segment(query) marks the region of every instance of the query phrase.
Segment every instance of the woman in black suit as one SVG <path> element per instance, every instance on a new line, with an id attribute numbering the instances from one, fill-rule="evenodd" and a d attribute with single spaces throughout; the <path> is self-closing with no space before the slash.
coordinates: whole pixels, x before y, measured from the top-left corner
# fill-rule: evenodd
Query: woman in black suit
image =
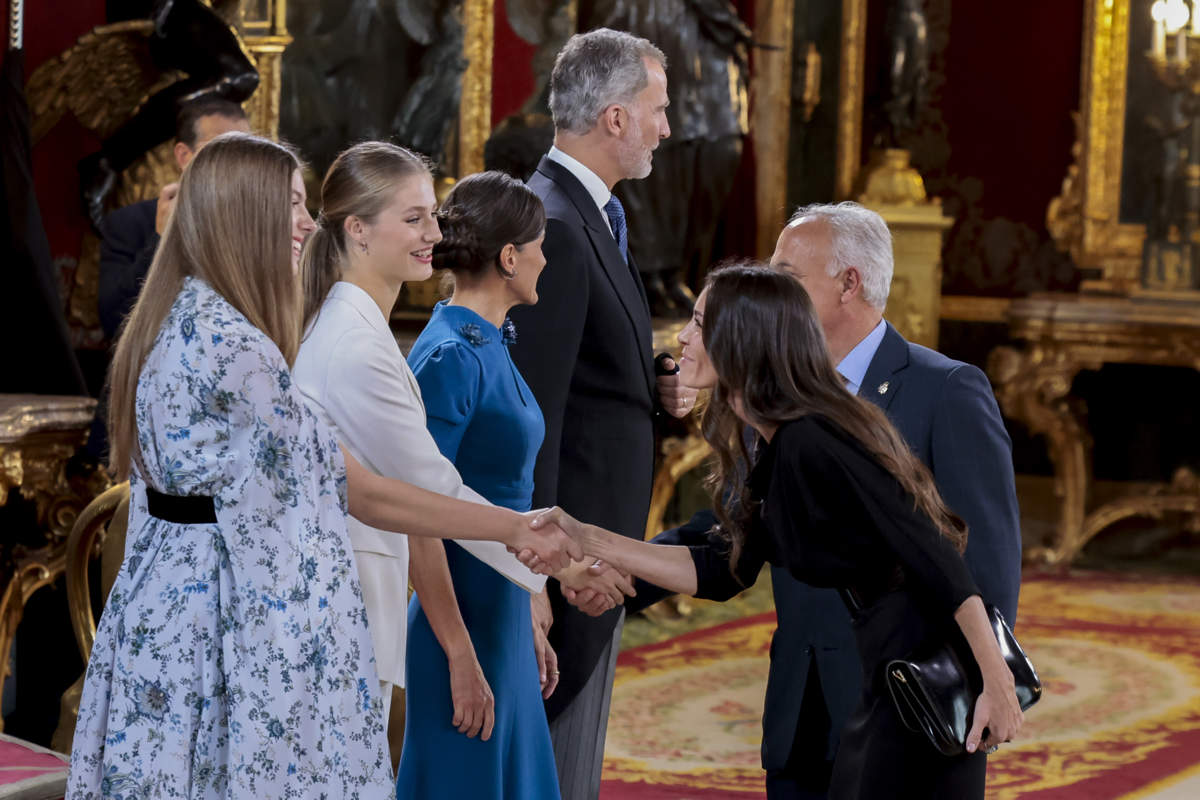
<path id="1" fill-rule="evenodd" d="M 866 688 L 843 733 L 830 790 L 830 798 L 984 798 L 984 760 L 978 752 L 1011 739 L 1023 724 L 1012 677 L 994 639 L 979 595 L 960 555 L 966 542 L 966 526 L 943 505 L 928 471 L 913 455 L 880 410 L 847 392 L 830 361 L 819 322 L 804 288 L 788 276 L 763 267 L 740 265 L 713 272 L 682 334 L 681 383 L 713 391 L 702 426 L 718 457 L 710 488 L 728 548 L 660 546 L 626 539 L 572 520 L 556 508 L 545 516 L 577 534 L 587 552 L 668 589 L 689 594 L 731 568 L 739 575 L 755 574 L 765 560 L 786 568 L 802 582 L 845 590 L 853 611 Z M 967 754 L 949 759 L 901 724 L 883 683 L 886 662 L 906 655 L 927 641 L 944 639 L 954 623 L 961 629 L 980 667 L 984 683 L 967 740 Z M 758 435 L 754 455 L 748 452 L 743 432 L 748 424 Z M 740 480 L 738 464 L 753 464 L 748 480 Z"/>

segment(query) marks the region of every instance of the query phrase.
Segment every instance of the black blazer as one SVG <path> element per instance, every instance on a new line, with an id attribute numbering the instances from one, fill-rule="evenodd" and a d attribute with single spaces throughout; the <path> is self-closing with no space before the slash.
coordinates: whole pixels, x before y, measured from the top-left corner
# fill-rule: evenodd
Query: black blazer
<path id="1" fill-rule="evenodd" d="M 155 198 L 117 209 L 106 216 L 103 222 L 98 289 L 98 309 L 101 326 L 110 339 L 115 335 L 122 321 L 132 308 L 156 251 L 160 238 L 155 229 L 157 202 Z"/>
<path id="2" fill-rule="evenodd" d="M 858 394 L 882 408 L 913 450 L 931 470 L 944 501 L 969 524 L 969 537 L 965 560 L 984 601 L 995 605 L 1014 625 L 1020 581 L 1021 539 L 1009 438 L 988 380 L 978 368 L 908 342 L 890 324 L 864 378 Z M 763 768 L 778 769 L 785 767 L 802 713 L 802 702 L 809 669 L 815 664 L 831 722 L 827 739 L 827 758 L 833 758 L 841 726 L 858 704 L 861 688 L 861 666 L 848 612 L 836 591 L 811 587 L 794 579 L 785 569 L 771 568 L 778 626 L 771 648 L 771 663 L 764 710 Z M 655 542 L 693 545 L 693 558 L 713 559 L 710 531 L 715 519 L 708 510 L 699 512 L 688 524 L 655 537 Z M 703 588 L 699 596 L 723 600 L 744 588 L 731 578 Z M 638 581 L 634 609 L 665 595 L 664 591 Z M 738 572 L 747 586 L 757 577 L 744 568 Z M 817 726 L 817 719 L 805 720 L 804 725 Z"/>
<path id="3" fill-rule="evenodd" d="M 642 538 L 648 510 L 653 474 L 655 393 L 651 321 L 645 294 L 634 265 L 621 257 L 607 220 L 580 182 L 561 165 L 544 157 L 528 184 L 544 202 L 548 222 L 543 248 L 547 262 L 538 284 L 539 304 L 512 310 L 517 332 L 517 341 L 510 349 L 515 362 L 533 391 L 545 417 L 546 436 L 535 466 L 533 507 L 559 505 L 578 518 L 628 536 Z M 556 618 L 549 637 L 559 656 L 560 684 L 546 705 L 552 720 L 580 690 L 591 673 L 617 622 L 617 609 L 594 620 L 566 604 L 552 581 L 551 600 Z"/>

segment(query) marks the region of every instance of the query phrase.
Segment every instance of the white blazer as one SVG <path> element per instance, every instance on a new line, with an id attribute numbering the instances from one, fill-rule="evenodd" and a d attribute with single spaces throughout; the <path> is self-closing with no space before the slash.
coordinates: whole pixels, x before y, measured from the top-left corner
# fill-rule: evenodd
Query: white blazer
<path id="1" fill-rule="evenodd" d="M 380 475 L 400 479 L 430 491 L 486 505 L 487 501 L 465 485 L 452 463 L 442 455 L 426 426 L 426 414 L 418 384 L 378 306 L 364 290 L 348 282 L 335 283 L 301 344 L 292 375 L 313 412 L 333 428 L 342 444 L 365 466 Z M 350 516 L 347 523 L 358 569 L 380 680 L 404 686 L 407 616 L 408 545 L 406 536 L 369 527 Z M 457 543 L 504 576 L 531 592 L 540 592 L 546 579 L 529 571 L 499 542 L 464 540 Z"/>

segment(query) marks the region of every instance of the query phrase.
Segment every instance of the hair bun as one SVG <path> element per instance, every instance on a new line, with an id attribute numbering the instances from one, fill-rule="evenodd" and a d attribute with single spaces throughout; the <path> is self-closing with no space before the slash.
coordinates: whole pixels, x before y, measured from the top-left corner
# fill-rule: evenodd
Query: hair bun
<path id="1" fill-rule="evenodd" d="M 433 265 L 435 269 L 443 269 L 468 268 L 480 262 L 487 257 L 482 251 L 481 245 L 472 228 L 470 221 L 461 213 L 456 210 L 438 212 L 437 217 L 442 236 L 442 240 L 433 247 Z"/>

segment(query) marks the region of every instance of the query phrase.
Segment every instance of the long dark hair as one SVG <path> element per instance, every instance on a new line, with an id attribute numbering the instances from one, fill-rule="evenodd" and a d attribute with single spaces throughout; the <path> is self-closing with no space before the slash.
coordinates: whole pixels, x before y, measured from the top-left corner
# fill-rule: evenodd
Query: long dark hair
<path id="1" fill-rule="evenodd" d="M 702 422 L 703 434 L 718 456 L 709 484 L 718 518 L 732 545 L 732 564 L 737 564 L 753 507 L 743 478 L 749 459 L 743 434 L 744 424 L 733 411 L 733 399 L 739 397 L 743 412 L 750 421 L 776 426 L 812 414 L 823 416 L 855 440 L 913 496 L 916 508 L 928 516 L 938 530 L 962 553 L 966 540 L 966 525 L 945 506 L 925 465 L 918 460 L 879 408 L 847 392 L 830 359 L 822 329 L 806 290 L 792 277 L 755 263 L 743 262 L 713 271 L 708 278 L 702 330 L 703 343 L 718 377 Z"/>
<path id="2" fill-rule="evenodd" d="M 318 312 L 332 286 L 341 279 L 348 254 L 344 225 L 348 216 L 355 215 L 368 224 L 391 203 L 400 182 L 417 175 L 432 180 L 429 164 L 422 156 L 397 145 L 378 141 L 367 141 L 356 144 L 339 154 L 326 173 L 321 189 L 321 212 L 317 220 L 317 228 L 306 243 L 301 258 L 301 271 L 304 299 L 301 330 L 305 331 Z"/>
<path id="3" fill-rule="evenodd" d="M 545 229 L 546 219 L 542 202 L 533 190 L 520 181 L 500 171 L 487 171 L 466 177 L 456 184 L 444 201 L 437 216 L 443 237 L 433 248 L 434 268 L 448 269 L 456 276 L 476 276 L 494 267 L 503 277 L 510 277 L 501 266 L 499 256 L 506 245 L 511 244 L 519 248 L 537 239 Z"/>

